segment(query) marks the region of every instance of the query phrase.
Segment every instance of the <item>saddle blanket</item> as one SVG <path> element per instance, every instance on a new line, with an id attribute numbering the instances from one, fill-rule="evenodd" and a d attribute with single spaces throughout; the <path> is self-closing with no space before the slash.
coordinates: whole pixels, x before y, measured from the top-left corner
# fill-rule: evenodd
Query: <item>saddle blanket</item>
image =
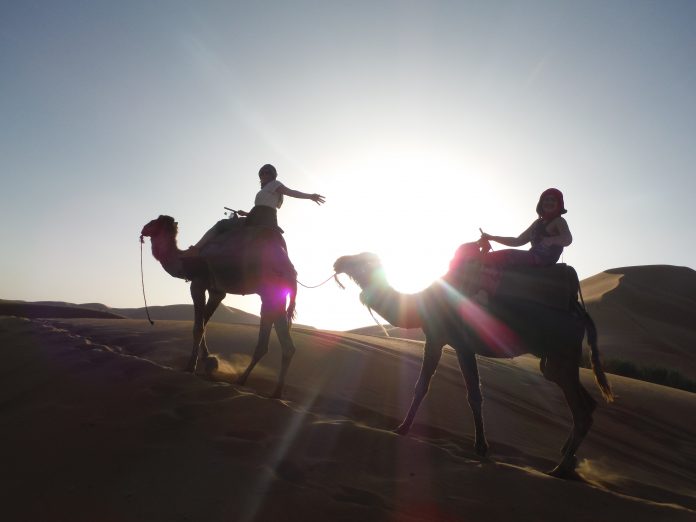
<path id="1" fill-rule="evenodd" d="M 499 275 L 499 281 L 493 299 L 521 299 L 531 301 L 542 305 L 560 309 L 571 309 L 578 300 L 579 282 L 576 271 L 572 266 L 560 263 L 547 267 L 516 267 L 503 270 Z"/>

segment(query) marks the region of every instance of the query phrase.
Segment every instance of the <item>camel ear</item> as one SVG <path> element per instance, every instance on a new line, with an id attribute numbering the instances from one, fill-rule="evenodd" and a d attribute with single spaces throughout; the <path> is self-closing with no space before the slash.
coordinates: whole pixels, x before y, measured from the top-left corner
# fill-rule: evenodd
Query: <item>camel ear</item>
<path id="1" fill-rule="evenodd" d="M 177 225 L 175 220 L 173 217 L 166 215 L 160 215 L 157 220 L 162 228 L 170 233 L 177 233 Z"/>

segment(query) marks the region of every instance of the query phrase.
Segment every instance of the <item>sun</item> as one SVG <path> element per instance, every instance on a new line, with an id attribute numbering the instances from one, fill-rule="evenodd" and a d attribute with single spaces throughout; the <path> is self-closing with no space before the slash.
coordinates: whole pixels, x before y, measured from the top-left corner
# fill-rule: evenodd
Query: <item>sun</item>
<path id="1" fill-rule="evenodd" d="M 414 293 L 423 290 L 446 273 L 449 261 L 446 253 L 438 254 L 431 251 L 431 255 L 419 259 L 412 256 L 404 256 L 404 252 L 400 250 L 389 250 L 380 255 L 388 281 L 395 290 L 406 293 Z"/>
<path id="2" fill-rule="evenodd" d="M 340 184 L 327 192 L 340 194 L 340 199 L 325 208 L 326 219 L 341 222 L 341 243 L 348 252 L 370 251 L 378 255 L 382 261 L 388 281 L 397 290 L 409 293 L 420 291 L 445 274 L 456 249 L 463 243 L 477 240 L 486 212 L 486 195 L 492 192 L 484 167 L 458 156 L 456 152 L 440 147 L 427 147 L 423 142 L 388 146 L 382 143 L 379 149 L 364 150 L 349 161 L 339 162 L 332 179 L 340 180 Z M 321 227 L 323 223 L 315 223 L 313 227 Z"/>

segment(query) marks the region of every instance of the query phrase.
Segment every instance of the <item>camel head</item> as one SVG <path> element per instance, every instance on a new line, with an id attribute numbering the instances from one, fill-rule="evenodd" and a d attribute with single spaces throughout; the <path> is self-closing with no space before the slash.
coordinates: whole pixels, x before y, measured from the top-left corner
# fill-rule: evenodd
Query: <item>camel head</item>
<path id="1" fill-rule="evenodd" d="M 161 215 L 156 219 L 151 221 L 142 228 L 141 235 L 141 241 L 143 236 L 152 238 L 164 233 L 175 238 L 178 232 L 178 224 L 171 216 Z"/>
<path id="2" fill-rule="evenodd" d="M 382 264 L 379 258 L 376 254 L 366 252 L 361 254 L 344 256 L 338 258 L 334 264 L 334 271 L 338 274 L 345 273 L 362 288 L 364 288 L 373 282 L 375 277 L 380 276 L 383 280 L 383 269 Z"/>

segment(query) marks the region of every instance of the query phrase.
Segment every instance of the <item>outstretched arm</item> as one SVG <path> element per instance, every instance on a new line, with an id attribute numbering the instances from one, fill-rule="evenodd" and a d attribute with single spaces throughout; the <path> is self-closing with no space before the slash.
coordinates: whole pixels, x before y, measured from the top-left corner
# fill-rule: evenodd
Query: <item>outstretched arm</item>
<path id="1" fill-rule="evenodd" d="M 284 186 L 280 186 L 277 191 L 284 195 L 300 199 L 309 199 L 320 205 L 325 202 L 325 197 L 321 195 L 316 193 L 310 194 L 291 189 Z"/>
<path id="2" fill-rule="evenodd" d="M 523 246 L 531 240 L 531 230 L 533 225 L 531 225 L 526 230 L 516 237 L 495 236 L 482 232 L 481 238 L 487 240 L 496 242 L 509 247 L 516 247 Z"/>

